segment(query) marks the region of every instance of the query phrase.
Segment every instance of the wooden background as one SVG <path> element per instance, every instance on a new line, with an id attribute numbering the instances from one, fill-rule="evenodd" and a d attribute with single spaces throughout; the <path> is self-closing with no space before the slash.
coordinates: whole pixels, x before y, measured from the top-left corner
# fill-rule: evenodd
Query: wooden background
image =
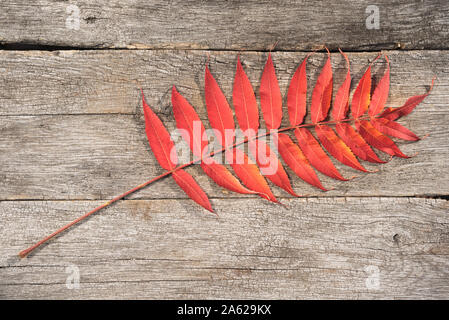
<path id="1" fill-rule="evenodd" d="M 47 1 L 5 0 L 0 7 L 0 298 L 147 298 L 151 299 L 244 298 L 292 299 L 305 298 L 414 298 L 449 298 L 449 164 L 449 92 L 449 4 L 446 0 L 432 1 L 388 0 L 368 1 L 215 1 Z M 17 253 L 95 206 L 163 172 L 156 162 L 146 140 L 138 83 L 142 84 L 148 102 L 171 130 L 174 126 L 169 91 L 174 83 L 206 120 L 203 86 L 204 67 L 209 54 L 211 69 L 230 101 L 237 52 L 256 90 L 269 48 L 278 41 L 273 57 L 284 98 L 291 75 L 308 52 L 325 44 L 331 49 L 335 86 L 339 85 L 345 75 L 345 63 L 336 49 L 348 51 L 353 75 L 352 91 L 368 64 L 382 49 L 391 59 L 391 92 L 388 105 L 399 106 L 410 96 L 425 93 L 435 75 L 437 79 L 431 95 L 402 123 L 427 139 L 414 143 L 397 142 L 405 154 L 419 154 L 411 159 L 394 159 L 380 167 L 364 163 L 368 169 L 380 169 L 376 174 L 360 174 L 336 163 L 345 176 L 360 175 L 353 182 L 339 182 L 319 175 L 325 185 L 336 189 L 324 193 L 307 185 L 289 171 L 296 192 L 309 195 L 296 200 L 274 186 L 273 191 L 289 208 L 271 204 L 256 198 L 227 192 L 215 186 L 196 166 L 188 169 L 210 197 L 218 217 L 207 213 L 185 196 L 170 178 L 160 181 L 97 214 L 57 238 L 28 258 L 20 260 Z M 380 30 L 368 30 L 365 25 L 367 6 L 374 4 L 380 9 Z M 326 56 L 317 53 L 309 62 L 309 85 L 314 83 Z M 80 23 L 78 31 L 66 27 L 68 5 L 79 7 Z M 80 288 L 70 289 L 65 282 L 74 268 L 80 271 Z M 378 80 L 386 65 L 379 61 L 373 71 Z"/>

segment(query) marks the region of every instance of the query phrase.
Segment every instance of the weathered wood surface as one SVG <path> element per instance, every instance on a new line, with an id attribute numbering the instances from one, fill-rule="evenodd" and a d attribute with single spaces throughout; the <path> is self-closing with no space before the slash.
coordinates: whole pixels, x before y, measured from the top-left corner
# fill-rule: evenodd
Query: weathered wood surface
<path id="1" fill-rule="evenodd" d="M 314 197 L 293 199 L 277 188 L 272 188 L 290 208 L 283 208 L 258 199 L 225 192 L 211 183 L 196 167 L 189 168 L 208 194 L 219 217 L 206 213 L 184 195 L 170 179 L 162 181 L 103 211 L 50 243 L 27 259 L 18 260 L 17 253 L 45 235 L 113 196 L 161 173 L 146 140 L 137 81 L 142 84 L 148 101 L 171 130 L 174 126 L 169 99 L 169 88 L 175 83 L 205 119 L 203 84 L 204 64 L 210 52 L 212 71 L 230 98 L 236 58 L 236 52 L 166 50 L 106 51 L 4 51 L 0 52 L 0 292 L 0 298 L 366 298 L 449 298 L 449 276 L 448 201 L 441 199 L 426 199 L 422 197 L 445 197 L 449 194 L 448 143 L 448 122 L 449 54 L 445 51 L 421 51 L 389 52 L 392 77 L 390 105 L 399 106 L 410 96 L 424 93 L 434 76 L 438 77 L 432 94 L 410 115 L 400 121 L 420 135 L 431 135 L 418 143 L 398 143 L 405 153 L 418 155 L 411 159 L 395 159 L 382 166 L 366 166 L 380 172 L 362 175 L 351 182 L 335 182 L 320 175 L 326 186 L 337 188 L 327 193 L 314 190 L 289 172 L 296 190 Z M 273 55 L 283 95 L 295 69 L 306 53 L 276 52 Z M 242 53 L 242 60 L 256 90 L 267 53 Z M 377 53 L 350 53 L 355 84 Z M 68 289 L 66 267 L 74 265 L 80 269 L 80 289 Z M 324 61 L 322 53 L 311 57 L 308 69 L 312 86 Z M 346 65 L 338 54 L 332 54 L 336 85 L 342 82 Z M 372 283 L 368 270 L 379 270 L 378 285 Z M 385 65 L 380 62 L 373 67 L 377 78 L 383 73 Z M 357 173 L 336 164 L 347 177 Z"/>
<path id="2" fill-rule="evenodd" d="M 230 103 L 232 103 L 232 86 L 238 52 L 166 50 L 103 50 L 95 51 L 91 50 L 75 51 L 0 51 L 0 115 L 26 115 L 55 114 L 59 115 L 80 114 L 99 114 L 108 113 L 141 114 L 139 82 L 142 87 L 149 104 L 164 118 L 171 118 L 170 92 L 172 85 L 176 85 L 181 93 L 186 96 L 199 113 L 202 119 L 206 119 L 203 88 L 204 84 L 204 69 L 209 54 L 211 71 L 221 86 Z M 439 111 L 446 112 L 448 97 L 449 52 L 445 51 L 385 51 L 391 62 L 391 83 L 390 96 L 387 104 L 393 106 L 401 106 L 409 96 L 424 93 L 430 84 L 433 77 L 438 76 L 434 92 L 424 102 L 419 109 L 426 111 Z M 282 93 L 285 98 L 289 82 L 295 70 L 308 53 L 298 52 L 274 52 L 273 57 Z M 243 52 L 240 58 L 257 94 L 261 75 L 268 54 L 259 52 Z M 353 89 L 360 79 L 368 65 L 379 53 L 348 53 L 351 63 L 351 72 L 353 76 Z M 325 61 L 325 54 L 317 53 L 309 58 L 307 69 L 309 76 L 309 98 L 319 72 Z M 333 53 L 332 60 L 335 86 L 340 86 L 346 74 L 346 62 L 339 53 Z M 373 74 L 379 79 L 385 69 L 385 62 L 379 59 L 374 66 Z"/>
<path id="3" fill-rule="evenodd" d="M 30 2 L 26 0 L 7 0 L 0 3 L 0 42 L 4 44 L 64 46 L 90 48 L 183 48 L 265 50 L 279 40 L 277 48 L 281 50 L 309 50 L 325 44 L 333 49 L 368 50 L 403 48 L 408 49 L 449 49 L 449 3 L 445 0 L 411 0 L 315 1 L 272 1 L 268 0 L 226 1 L 196 1 L 176 0 L 172 1 L 154 0 L 150 1 L 120 0 L 109 1 L 103 0 L 94 1 L 82 0 L 69 2 L 44 0 Z M 367 29 L 366 20 L 371 13 L 368 6 L 376 5 L 379 11 L 379 29 Z M 70 22 L 75 13 L 69 6 L 77 5 L 80 19 L 78 30 Z"/>
<path id="4" fill-rule="evenodd" d="M 170 130 L 174 128 L 169 91 L 173 83 L 193 103 L 202 118 L 206 119 L 203 90 L 203 75 L 206 52 L 142 51 L 100 52 L 96 51 L 64 52 L 53 53 L 33 52 L 1 52 L 0 65 L 6 76 L 0 80 L 1 91 L 0 108 L 0 146 L 3 151 L 0 155 L 2 166 L 0 184 L 0 199 L 104 199 L 116 195 L 157 175 L 162 172 L 146 141 L 139 91 L 133 79 L 142 83 L 149 103 L 164 120 Z M 416 143 L 397 142 L 405 153 L 412 155 L 419 151 L 418 156 L 408 159 L 394 159 L 385 165 L 377 166 L 366 163 L 369 169 L 381 169 L 377 174 L 363 174 L 336 164 L 347 177 L 358 173 L 360 177 L 350 182 L 338 182 L 320 175 L 326 186 L 336 189 L 325 194 L 290 174 L 297 192 L 314 196 L 420 196 L 449 194 L 449 168 L 446 164 L 449 151 L 448 119 L 449 54 L 443 51 L 390 53 L 392 78 L 390 105 L 400 106 L 409 96 L 424 93 L 434 75 L 438 77 L 433 93 L 409 116 L 401 121 L 420 135 L 431 134 L 428 138 Z M 231 97 L 232 83 L 236 53 L 214 52 L 211 58 L 211 67 L 227 96 Z M 301 53 L 275 53 L 273 56 L 284 95 L 295 67 L 305 56 Z M 184 194 L 170 178 L 135 194 L 133 198 L 185 198 Z M 267 54 L 249 53 L 242 56 L 247 71 L 256 88 Z M 367 64 L 378 54 L 357 53 L 349 55 L 356 85 Z M 215 185 L 197 168 L 191 168 L 200 183 L 211 197 L 241 197 L 236 194 L 224 194 L 223 190 Z M 309 86 L 313 86 L 324 58 L 321 54 L 311 58 Z M 333 56 L 336 86 L 345 75 L 345 64 L 338 53 Z M 380 63 L 375 65 L 374 74 L 380 77 L 385 67 Z M 276 194 L 282 197 L 288 194 L 274 187 Z"/>
<path id="5" fill-rule="evenodd" d="M 19 260 L 15 253 L 31 242 L 96 205 L 99 201 L 0 201 L 2 220 L 0 227 L 0 298 L 235 298 L 415 298 L 449 298 L 449 269 L 448 202 L 444 200 L 403 198 L 319 198 L 288 200 L 289 210 L 253 199 L 213 200 L 220 217 L 200 212 L 189 200 L 129 200 L 121 202 L 57 239 L 28 259 Z M 80 289 L 68 289 L 66 268 L 73 265 L 80 269 Z"/>

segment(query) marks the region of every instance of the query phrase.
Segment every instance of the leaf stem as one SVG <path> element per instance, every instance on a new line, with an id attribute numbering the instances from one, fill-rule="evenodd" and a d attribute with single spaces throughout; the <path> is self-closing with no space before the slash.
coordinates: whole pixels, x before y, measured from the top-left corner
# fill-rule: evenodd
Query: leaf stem
<path id="1" fill-rule="evenodd" d="M 105 203 L 86 213 L 39 241 L 32 246 L 22 251 L 18 255 L 23 259 L 33 251 L 59 234 L 77 224 L 93 214 L 103 209 L 133 193 L 134 193 L 155 182 L 171 174 L 176 171 L 184 168 L 201 161 L 202 159 L 198 158 L 175 168 L 149 180 L 113 198 Z M 318 125 L 331 124 L 336 124 L 342 122 L 347 122 L 354 121 L 354 118 L 345 119 L 336 121 L 330 121 L 315 123 L 311 123 L 286 127 L 266 132 L 250 138 L 247 138 L 230 146 L 224 147 L 220 150 L 212 152 L 204 158 L 209 158 L 219 153 L 232 149 L 247 142 L 271 135 L 273 132 L 282 132 L 304 127 L 313 127 Z M 363 119 L 368 117 L 361 117 L 357 120 Z"/>

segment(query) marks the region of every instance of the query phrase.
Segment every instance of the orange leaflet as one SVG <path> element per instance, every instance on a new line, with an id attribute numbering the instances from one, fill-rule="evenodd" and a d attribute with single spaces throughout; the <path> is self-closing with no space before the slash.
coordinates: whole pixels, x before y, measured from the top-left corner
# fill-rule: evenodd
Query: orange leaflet
<path id="1" fill-rule="evenodd" d="M 434 84 L 435 78 L 434 78 L 431 85 L 429 89 L 426 94 L 414 96 L 408 99 L 403 106 L 396 108 L 387 108 L 379 117 L 388 119 L 393 121 L 403 116 L 405 116 L 412 112 L 416 106 L 424 100 L 430 93 L 432 89 Z"/>
<path id="2" fill-rule="evenodd" d="M 201 167 L 206 174 L 216 183 L 220 186 L 229 190 L 235 192 L 243 194 L 257 194 L 257 192 L 248 189 L 243 186 L 238 179 L 234 177 L 231 173 L 224 165 L 219 164 L 212 158 L 208 161 L 211 162 L 207 164 L 203 162 L 201 163 Z"/>
<path id="3" fill-rule="evenodd" d="M 324 174 L 332 178 L 340 180 L 347 181 L 348 179 L 343 178 L 339 172 L 335 167 L 332 162 L 328 156 L 323 150 L 318 142 L 310 132 L 310 131 L 305 128 L 296 128 L 295 131 L 295 135 L 297 139 L 298 143 L 311 165 Z"/>
<path id="4" fill-rule="evenodd" d="M 375 163 L 386 163 L 378 158 L 376 154 L 362 137 L 352 126 L 347 123 L 342 123 L 336 124 L 336 131 L 341 138 L 348 146 L 356 156 L 363 160 Z"/>
<path id="5" fill-rule="evenodd" d="M 244 152 L 237 148 L 231 149 L 233 150 L 228 150 L 225 154 L 228 162 L 231 166 L 237 175 L 248 188 L 257 192 L 262 197 L 273 202 L 278 202 L 274 195 L 272 193 L 265 179 L 261 174 L 256 164 L 253 163 Z"/>
<path id="6" fill-rule="evenodd" d="M 330 53 L 327 49 L 328 56 L 327 60 L 318 78 L 315 86 L 312 93 L 311 110 L 311 119 L 313 123 L 317 123 L 324 120 L 327 117 L 330 106 L 332 95 L 332 71 L 330 57 Z"/>
<path id="7" fill-rule="evenodd" d="M 291 169 L 295 174 L 306 182 L 322 190 L 327 191 L 322 185 L 318 177 L 313 169 L 310 165 L 307 159 L 299 147 L 291 140 L 289 136 L 283 133 L 279 133 L 278 138 L 278 150 L 285 162 Z"/>
<path id="8" fill-rule="evenodd" d="M 363 120 L 361 121 L 356 121 L 356 125 L 357 129 L 362 137 L 371 145 L 377 149 L 386 153 L 392 156 L 396 156 L 404 158 L 410 158 L 402 153 L 396 145 L 391 139 L 384 135 L 375 128 L 373 126 L 370 121 Z"/>
<path id="9" fill-rule="evenodd" d="M 146 103 L 142 91 L 142 100 L 145 118 L 146 132 L 150 146 L 157 160 L 164 169 L 169 170 L 173 170 L 177 164 L 178 160 L 176 154 L 174 144 L 168 132 L 158 117 L 150 108 Z M 191 175 L 182 170 L 179 169 L 171 174 L 175 181 L 190 198 L 209 211 L 214 212 L 207 196 Z"/>
<path id="10" fill-rule="evenodd" d="M 214 78 L 210 72 L 208 67 L 206 65 L 205 74 L 205 96 L 207 112 L 211 127 L 218 131 L 220 135 L 218 140 L 223 147 L 233 143 L 234 139 L 233 133 L 235 128 L 235 126 L 232 111 L 222 91 Z M 232 134 L 226 141 L 226 131 Z"/>
<path id="11" fill-rule="evenodd" d="M 385 54 L 385 58 L 387 63 L 387 69 L 385 73 L 374 90 L 369 107 L 369 111 L 368 112 L 370 116 L 374 116 L 380 113 L 384 109 L 388 96 L 389 92 L 390 78 L 390 64 L 387 56 Z"/>
<path id="12" fill-rule="evenodd" d="M 346 61 L 347 65 L 347 73 L 345 79 L 343 83 L 338 90 L 335 98 L 333 107 L 332 114 L 333 119 L 337 120 L 341 120 L 345 118 L 347 114 L 348 108 L 349 94 L 351 82 L 350 67 L 349 60 L 346 54 L 345 54 L 339 49 L 340 53 L 342 54 Z"/>
<path id="13" fill-rule="evenodd" d="M 276 129 L 280 126 L 282 118 L 282 98 L 279 86 L 274 67 L 271 56 L 271 53 L 269 53 L 268 57 L 262 76 L 259 90 L 261 107 L 267 130 Z"/>
<path id="14" fill-rule="evenodd" d="M 294 74 L 291 80 L 290 85 L 288 90 L 287 99 L 289 118 L 291 125 L 294 126 L 298 125 L 302 123 L 306 112 L 307 81 L 306 72 L 306 66 L 309 55 L 306 56 L 306 57 L 301 64 L 297 69 Z"/>
<path id="15" fill-rule="evenodd" d="M 240 58 L 238 57 L 233 89 L 233 102 L 237 119 L 241 130 L 245 132 L 249 129 L 256 133 L 259 127 L 259 115 L 257 102 L 254 93 L 252 86 L 245 72 L 244 71 L 240 61 Z M 246 133 L 249 135 L 249 132 Z"/>
<path id="16" fill-rule="evenodd" d="M 378 118 L 376 119 L 372 119 L 371 122 L 374 127 L 381 132 L 387 135 L 405 140 L 412 141 L 416 141 L 421 139 L 408 129 L 396 122 L 389 120 L 385 118 Z"/>
<path id="17" fill-rule="evenodd" d="M 318 138 L 322 144 L 332 156 L 342 163 L 357 170 L 364 172 L 368 171 L 362 166 L 354 155 L 351 150 L 335 133 L 329 126 L 323 125 L 319 125 L 315 127 Z"/>
<path id="18" fill-rule="evenodd" d="M 292 195 L 299 197 L 293 190 L 289 179 L 287 174 L 280 161 L 276 155 L 263 140 L 259 140 L 255 143 L 250 143 L 249 146 L 252 155 L 255 156 L 258 165 L 263 175 L 272 182 Z"/>

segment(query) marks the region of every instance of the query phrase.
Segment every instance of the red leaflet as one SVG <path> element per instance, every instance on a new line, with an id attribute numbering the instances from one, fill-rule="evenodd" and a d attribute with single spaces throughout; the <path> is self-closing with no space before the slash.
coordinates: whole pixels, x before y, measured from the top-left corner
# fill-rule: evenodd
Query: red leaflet
<path id="1" fill-rule="evenodd" d="M 352 126 L 347 123 L 337 123 L 336 126 L 336 130 L 338 134 L 341 138 L 347 145 L 352 151 L 355 155 L 363 160 L 375 163 L 386 163 L 377 157 L 375 153 L 362 137 Z"/>
<path id="2" fill-rule="evenodd" d="M 220 136 L 218 140 L 222 146 L 226 146 L 230 144 L 234 141 L 234 133 L 235 126 L 232 111 L 222 91 L 210 72 L 208 67 L 206 65 L 205 76 L 205 97 L 208 117 L 211 127 L 219 132 Z M 229 141 L 225 141 L 225 133 L 226 129 L 230 134 Z"/>
<path id="3" fill-rule="evenodd" d="M 354 155 L 351 150 L 335 133 L 329 126 L 323 125 L 319 125 L 315 127 L 315 129 L 318 137 L 323 146 L 326 148 L 329 153 L 339 161 L 344 164 L 355 169 L 364 172 L 368 172 L 359 162 Z"/>
<path id="4" fill-rule="evenodd" d="M 162 167 L 167 170 L 171 170 L 175 168 L 177 164 L 178 160 L 174 144 L 168 132 L 163 124 L 159 118 L 151 109 L 147 104 L 145 100 L 143 92 L 142 93 L 142 101 L 145 119 L 145 129 L 150 146 L 157 160 Z"/>
<path id="5" fill-rule="evenodd" d="M 279 133 L 278 138 L 278 148 L 279 152 L 286 163 L 296 175 L 302 179 L 306 182 L 322 190 L 327 191 L 322 185 L 318 177 L 301 150 L 290 138 L 287 134 Z"/>
<path id="6" fill-rule="evenodd" d="M 317 80 L 316 84 L 312 93 L 311 110 L 311 119 L 313 123 L 317 123 L 324 120 L 327 117 L 330 106 L 332 95 L 332 71 L 329 51 L 326 49 L 328 53 L 328 57 L 326 62 Z"/>
<path id="7" fill-rule="evenodd" d="M 346 60 L 347 64 L 347 74 L 345 79 L 343 83 L 338 90 L 335 97 L 333 109 L 332 114 L 333 119 L 337 120 L 341 120 L 345 118 L 348 110 L 349 93 L 351 84 L 350 67 L 348 57 L 340 49 L 340 52 Z"/>
<path id="8" fill-rule="evenodd" d="M 412 141 L 416 141 L 421 139 L 408 129 L 396 122 L 383 118 L 378 118 L 376 119 L 372 119 L 371 122 L 374 127 L 381 132 L 387 135 L 405 140 Z"/>
<path id="9" fill-rule="evenodd" d="M 196 112 L 186 99 L 176 90 L 175 85 L 172 88 L 172 100 L 173 112 L 177 127 L 185 141 L 188 143 L 194 155 L 201 159 L 205 154 L 206 156 L 208 142 L 205 136 L 205 129 L 203 124 Z"/>
<path id="10" fill-rule="evenodd" d="M 432 89 L 434 84 L 435 78 L 434 78 L 431 85 L 429 89 L 426 94 L 414 96 L 408 99 L 403 106 L 396 108 L 389 108 L 384 111 L 380 116 L 381 118 L 385 118 L 393 121 L 403 116 L 405 116 L 412 112 L 416 106 L 424 100 L 430 93 Z"/>
<path id="11" fill-rule="evenodd" d="M 164 169 L 169 170 L 173 170 L 177 164 L 178 161 L 174 144 L 168 132 L 158 117 L 150 108 L 146 103 L 142 91 L 142 100 L 145 118 L 147 136 L 151 148 L 157 160 Z M 213 212 L 212 208 L 207 196 L 201 188 L 191 176 L 186 172 L 182 170 L 178 170 L 172 173 L 172 175 L 175 181 L 188 196 L 200 205 L 209 211 Z"/>
<path id="12" fill-rule="evenodd" d="M 356 125 L 357 129 L 362 137 L 371 145 L 377 149 L 382 151 L 392 156 L 396 156 L 404 158 L 410 158 L 403 154 L 396 145 L 391 139 L 384 135 L 375 128 L 373 126 L 370 121 L 363 120 L 361 121 L 356 121 Z"/>
<path id="13" fill-rule="evenodd" d="M 251 153 L 256 159 L 256 161 L 263 175 L 276 185 L 283 189 L 294 196 L 299 197 L 292 188 L 289 178 L 277 156 L 269 147 L 264 141 L 259 140 L 255 143 L 250 143 L 249 146 Z"/>
<path id="14" fill-rule="evenodd" d="M 301 64 L 297 69 L 294 74 L 291 80 L 287 96 L 287 100 L 289 117 L 290 122 L 293 127 L 302 123 L 306 112 L 307 81 L 306 72 L 306 68 L 307 60 L 310 54 L 306 56 L 306 57 Z"/>
<path id="15" fill-rule="evenodd" d="M 369 115 L 374 116 L 380 113 L 384 109 L 388 96 L 389 92 L 390 78 L 390 66 L 389 61 L 387 55 L 385 57 L 387 64 L 387 69 L 384 75 L 376 87 L 373 93 L 369 107 Z"/>
<path id="16" fill-rule="evenodd" d="M 259 118 L 258 107 L 257 103 L 252 86 L 247 76 L 244 71 L 240 61 L 239 56 L 237 62 L 237 67 L 234 81 L 233 92 L 233 102 L 237 119 L 241 130 L 245 132 L 249 129 L 253 130 L 253 133 L 257 132 L 259 125 Z M 250 135 L 250 132 L 247 132 L 247 135 Z"/>
<path id="17" fill-rule="evenodd" d="M 184 191 L 190 198 L 211 212 L 214 212 L 207 196 L 205 193 L 193 178 L 192 176 L 183 170 L 179 169 L 179 170 L 173 172 L 172 175 L 175 181 Z"/>
<path id="18" fill-rule="evenodd" d="M 351 105 L 351 111 L 354 118 L 357 118 L 363 115 L 367 110 L 370 103 L 371 79 L 371 64 L 367 69 L 365 73 L 362 77 L 353 94 Z"/>
<path id="19" fill-rule="evenodd" d="M 257 192 L 262 197 L 273 202 L 278 202 L 274 195 L 272 193 L 265 179 L 261 174 L 256 164 L 251 161 L 244 152 L 237 148 L 235 148 L 225 153 L 227 160 L 237 175 L 248 188 Z"/>
<path id="20" fill-rule="evenodd" d="M 294 130 L 297 140 L 300 147 L 311 164 L 313 166 L 318 170 L 324 174 L 332 178 L 340 180 L 347 181 L 347 179 L 343 178 L 339 172 L 335 167 L 330 159 L 327 155 L 323 150 L 318 142 L 310 132 L 310 131 L 305 128 L 298 128 Z"/>
<path id="21" fill-rule="evenodd" d="M 271 56 L 271 53 L 269 53 L 268 57 L 262 76 L 259 90 L 261 107 L 267 130 L 276 129 L 280 126 L 282 118 L 282 98 Z"/>

